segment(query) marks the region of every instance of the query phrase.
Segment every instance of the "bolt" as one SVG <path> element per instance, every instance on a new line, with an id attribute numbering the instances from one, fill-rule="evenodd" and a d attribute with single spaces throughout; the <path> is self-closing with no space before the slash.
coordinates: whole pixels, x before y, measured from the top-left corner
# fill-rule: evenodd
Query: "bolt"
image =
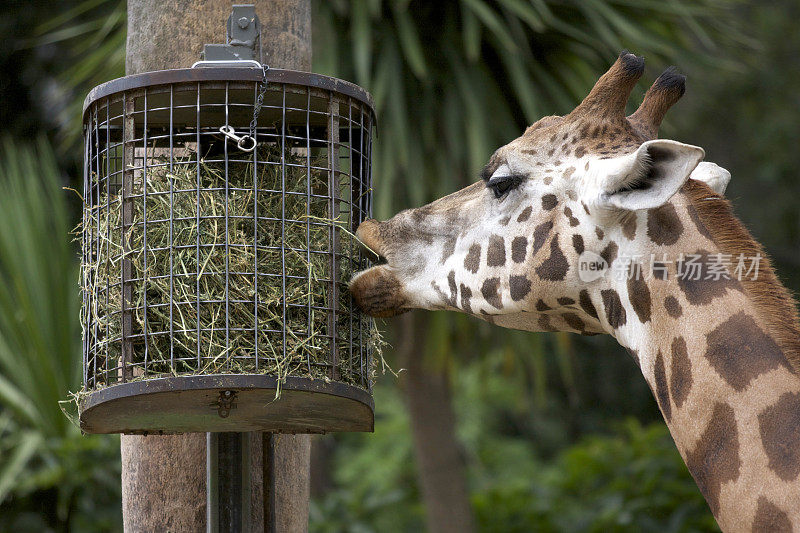
<path id="1" fill-rule="evenodd" d="M 249 19 L 246 17 L 240 17 L 237 22 L 239 27 L 243 29 L 247 28 L 249 24 Z"/>

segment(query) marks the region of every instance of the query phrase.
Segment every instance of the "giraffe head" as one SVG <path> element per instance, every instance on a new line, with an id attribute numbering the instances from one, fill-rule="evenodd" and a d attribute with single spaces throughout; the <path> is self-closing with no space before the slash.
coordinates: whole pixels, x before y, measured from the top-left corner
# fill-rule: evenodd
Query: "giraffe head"
<path id="1" fill-rule="evenodd" d="M 412 308 L 459 310 L 505 326 L 534 331 L 559 329 L 584 333 L 604 332 L 585 287 L 592 268 L 602 269 L 613 261 L 618 249 L 609 235 L 623 231 L 634 212 L 665 206 L 697 168 L 696 175 L 721 193 L 729 175 L 711 163 L 697 167 L 705 154 L 700 147 L 654 138 L 666 111 L 683 95 L 685 78 L 670 67 L 653 83 L 636 113 L 626 117 L 623 111 L 632 89 L 644 71 L 644 59 L 624 51 L 577 108 L 567 115 L 544 117 L 524 131 L 523 135 L 497 150 L 486 165 L 478 182 L 423 207 L 407 210 L 384 222 L 367 220 L 358 227 L 357 236 L 385 261 L 352 277 L 350 288 L 359 307 L 372 316 L 391 316 Z"/>

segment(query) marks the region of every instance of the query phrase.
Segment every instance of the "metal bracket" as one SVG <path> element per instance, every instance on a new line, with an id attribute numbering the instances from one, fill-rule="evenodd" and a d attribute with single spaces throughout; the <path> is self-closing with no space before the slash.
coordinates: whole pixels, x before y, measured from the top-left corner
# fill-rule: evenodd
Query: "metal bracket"
<path id="1" fill-rule="evenodd" d="M 202 56 L 203 60 L 195 63 L 192 67 L 225 66 L 242 66 L 253 67 L 253 62 L 259 63 L 261 55 L 260 23 L 253 4 L 233 5 L 233 10 L 227 21 L 226 28 L 226 44 L 205 44 Z"/>
<path id="2" fill-rule="evenodd" d="M 230 415 L 230 411 L 238 406 L 235 402 L 237 395 L 236 391 L 229 390 L 219 391 L 219 397 L 217 402 L 213 407 L 217 408 L 218 415 L 222 418 L 226 418 Z"/>

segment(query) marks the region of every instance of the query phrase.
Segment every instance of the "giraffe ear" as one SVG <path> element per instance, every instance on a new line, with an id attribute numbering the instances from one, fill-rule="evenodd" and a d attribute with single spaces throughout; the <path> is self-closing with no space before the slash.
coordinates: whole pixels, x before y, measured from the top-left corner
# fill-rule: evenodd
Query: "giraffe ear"
<path id="1" fill-rule="evenodd" d="M 629 210 L 648 209 L 658 207 L 667 202 L 681 187 L 704 156 L 704 152 L 702 148 L 669 140 L 658 139 L 645 142 L 633 153 L 624 156 L 599 161 L 598 169 L 600 184 L 600 194 L 599 203 L 610 208 Z"/>
<path id="2" fill-rule="evenodd" d="M 707 184 L 715 193 L 723 195 L 731 178 L 730 172 L 714 163 L 702 161 L 691 174 L 690 178 Z"/>

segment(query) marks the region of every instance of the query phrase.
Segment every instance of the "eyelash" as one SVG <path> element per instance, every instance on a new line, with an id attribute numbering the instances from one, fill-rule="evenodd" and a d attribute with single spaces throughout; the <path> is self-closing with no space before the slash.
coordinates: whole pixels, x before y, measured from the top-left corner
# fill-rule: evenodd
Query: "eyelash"
<path id="1" fill-rule="evenodd" d="M 487 186 L 493 191 L 496 198 L 498 199 L 504 196 L 508 192 L 518 187 L 522 182 L 525 176 L 521 175 L 510 175 L 501 177 L 494 183 L 489 183 Z"/>

